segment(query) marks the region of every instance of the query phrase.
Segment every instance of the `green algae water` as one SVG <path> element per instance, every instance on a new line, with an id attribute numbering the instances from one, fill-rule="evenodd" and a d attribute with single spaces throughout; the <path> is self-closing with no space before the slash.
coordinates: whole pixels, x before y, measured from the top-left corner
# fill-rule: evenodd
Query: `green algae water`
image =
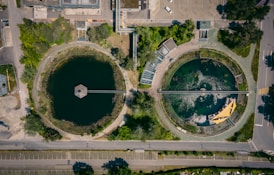
<path id="1" fill-rule="evenodd" d="M 47 90 L 52 100 L 52 107 L 54 115 L 56 119 L 68 121 L 72 122 L 77 125 L 82 126 L 86 126 L 96 122 L 101 119 L 105 116 L 110 116 L 114 106 L 114 94 L 89 94 L 85 97 L 81 99 L 74 95 L 74 89 L 76 85 L 82 84 L 91 90 L 106 90 L 115 89 L 115 81 L 113 75 L 113 69 L 110 64 L 106 62 L 102 62 L 97 60 L 91 56 L 87 57 L 76 57 L 65 63 L 52 73 L 50 77 L 49 77 Z"/>
<path id="2" fill-rule="evenodd" d="M 215 90 L 222 91 L 237 90 L 234 76 L 232 74 L 227 67 L 220 63 L 211 59 L 197 59 L 182 65 L 174 74 L 171 79 L 167 90 L 180 91 L 178 90 L 187 91 Z M 196 94 L 176 94 L 164 95 L 165 100 L 171 107 L 170 111 L 175 113 L 177 117 L 183 120 L 187 121 L 191 121 L 199 125 L 207 125 L 207 115 L 213 114 L 219 111 L 225 103 L 227 97 L 236 97 L 236 95 L 222 94 L 206 94 L 198 93 Z"/>

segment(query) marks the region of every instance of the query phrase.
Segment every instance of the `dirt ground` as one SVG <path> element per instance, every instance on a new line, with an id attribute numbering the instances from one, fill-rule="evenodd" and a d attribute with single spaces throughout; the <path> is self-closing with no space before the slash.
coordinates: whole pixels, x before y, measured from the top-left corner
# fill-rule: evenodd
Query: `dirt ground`
<path id="1" fill-rule="evenodd" d="M 121 0 L 121 8 L 138 8 L 138 4 L 139 0 Z"/>
<path id="2" fill-rule="evenodd" d="M 7 95 L 9 96 L 0 97 L 0 139 L 7 139 L 11 137 L 16 137 L 19 135 L 24 135 L 24 132 L 22 132 L 23 121 L 20 119 L 21 115 L 21 111 L 16 109 L 18 105 L 18 102 L 16 97 L 11 95 Z"/>
<path id="3" fill-rule="evenodd" d="M 139 75 L 138 71 L 127 71 L 128 76 L 130 81 L 133 86 L 133 87 L 137 89 L 138 85 L 139 80 L 138 82 Z"/>
<path id="4" fill-rule="evenodd" d="M 111 46 L 115 48 L 119 48 L 123 50 L 122 51 L 126 54 L 124 55 L 129 55 L 130 43 L 130 35 L 126 35 L 124 34 L 120 35 L 115 33 L 107 39 L 107 41 Z"/>

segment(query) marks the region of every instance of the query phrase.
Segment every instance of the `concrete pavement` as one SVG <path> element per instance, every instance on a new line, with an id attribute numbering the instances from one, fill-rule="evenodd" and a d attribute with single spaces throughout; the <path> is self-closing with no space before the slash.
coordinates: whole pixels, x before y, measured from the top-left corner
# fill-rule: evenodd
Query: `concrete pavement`
<path id="1" fill-rule="evenodd" d="M 128 163 L 130 168 L 136 171 L 140 170 L 145 171 L 155 171 L 163 170 L 165 166 L 174 167 L 182 167 L 197 166 L 195 165 L 210 167 L 210 166 L 225 167 L 238 167 L 261 168 L 274 168 L 274 164 L 271 163 L 264 159 L 254 160 L 250 157 L 236 157 L 228 159 L 220 159 L 219 157 L 211 156 L 197 157 L 193 157 L 189 156 L 188 158 L 182 157 L 176 157 L 172 158 L 170 157 L 159 159 L 151 159 L 133 158 L 129 158 L 123 159 Z M 71 170 L 73 165 L 76 161 L 80 162 L 84 162 L 92 166 L 96 174 L 102 174 L 104 170 L 103 171 L 102 165 L 108 162 L 109 158 L 83 159 L 74 160 L 67 156 L 59 159 L 46 159 L 42 158 L 30 159 L 24 159 L 23 157 L 19 159 L 0 159 L 0 172 L 7 169 L 18 170 Z M 69 155 L 69 152 L 66 153 Z"/>

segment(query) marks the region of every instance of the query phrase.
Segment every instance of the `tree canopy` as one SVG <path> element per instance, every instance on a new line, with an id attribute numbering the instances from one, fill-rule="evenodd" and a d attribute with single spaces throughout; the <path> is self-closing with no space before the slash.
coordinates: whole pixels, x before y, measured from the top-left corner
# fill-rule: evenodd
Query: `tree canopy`
<path id="1" fill-rule="evenodd" d="M 41 120 L 40 116 L 33 111 L 31 111 L 25 118 L 25 122 L 24 126 L 25 132 L 29 135 L 34 135 L 37 133 L 42 136 L 43 136 L 46 141 L 51 141 L 60 140 L 62 137 L 59 132 L 55 130 L 44 125 L 42 121 Z"/>
<path id="2" fill-rule="evenodd" d="M 75 164 L 73 166 L 73 171 L 75 175 L 92 175 L 94 174 L 94 170 L 93 170 L 92 166 L 91 166 L 88 164 L 84 162 L 75 162 Z"/>
<path id="3" fill-rule="evenodd" d="M 154 58 L 154 53 L 155 51 L 163 41 L 172 37 L 176 43 L 178 45 L 182 44 L 191 40 L 194 36 L 193 31 L 195 27 L 194 21 L 190 20 L 186 20 L 184 24 L 181 24 L 177 23 L 169 27 L 151 27 L 141 26 L 136 28 L 137 36 L 138 34 L 138 49 L 139 67 L 143 67 L 147 61 L 148 61 Z"/>
<path id="4" fill-rule="evenodd" d="M 251 44 L 251 43 L 255 43 L 260 40 L 263 34 L 263 32 L 257 28 L 254 22 L 250 21 L 247 21 L 242 24 L 233 22 L 230 26 L 230 29 L 220 30 L 218 36 L 218 40 L 220 41 L 230 48 L 243 47 L 245 47 Z"/>
<path id="5" fill-rule="evenodd" d="M 156 118 L 156 112 L 154 109 L 154 102 L 152 97 L 147 94 L 149 93 L 137 91 L 134 95 L 133 100 L 132 98 L 131 103 L 128 104 L 132 112 L 133 113 L 129 115 L 126 115 L 126 124 L 121 127 L 120 127 L 113 132 L 108 138 L 112 140 L 117 139 L 122 140 L 137 139 L 141 140 L 152 139 L 174 139 L 173 135 L 168 131 L 163 128 L 158 122 Z"/>
<path id="6" fill-rule="evenodd" d="M 36 23 L 29 19 L 23 18 L 23 24 L 18 24 L 20 31 L 20 39 L 22 42 L 22 47 L 23 55 L 20 61 L 23 64 L 25 64 L 25 69 L 22 77 L 22 81 L 29 84 L 29 88 L 30 87 L 37 67 L 44 53 L 49 49 L 51 45 L 56 44 L 61 44 L 67 42 L 71 39 L 71 34 L 72 28 L 65 18 L 59 16 L 54 22 L 50 23 Z"/>
<path id="7" fill-rule="evenodd" d="M 225 6 L 224 5 L 224 10 L 227 16 L 227 19 L 232 20 L 245 20 L 260 19 L 260 20 L 264 19 L 264 16 L 269 12 L 270 8 L 270 7 L 265 5 L 261 6 L 256 6 L 257 2 L 257 0 L 228 0 Z"/>
<path id="8" fill-rule="evenodd" d="M 98 43 L 103 40 L 109 37 L 113 32 L 113 28 L 106 23 L 101 24 L 100 26 L 88 28 L 87 33 L 88 36 L 90 41 Z"/>
<path id="9" fill-rule="evenodd" d="M 120 158 L 117 158 L 117 157 L 113 160 L 111 160 L 103 165 L 102 168 L 107 169 L 105 170 L 109 170 L 108 171 L 107 175 L 131 175 L 132 173 L 131 169 L 129 169 L 128 164 L 124 159 Z"/>

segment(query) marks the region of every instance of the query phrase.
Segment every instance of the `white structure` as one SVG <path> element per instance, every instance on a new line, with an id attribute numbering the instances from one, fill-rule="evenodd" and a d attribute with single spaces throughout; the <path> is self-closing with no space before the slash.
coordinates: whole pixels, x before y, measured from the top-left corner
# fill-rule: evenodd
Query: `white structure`
<path id="1" fill-rule="evenodd" d="M 33 11 L 33 18 L 36 19 L 47 19 L 47 7 L 43 6 L 34 6 Z"/>

